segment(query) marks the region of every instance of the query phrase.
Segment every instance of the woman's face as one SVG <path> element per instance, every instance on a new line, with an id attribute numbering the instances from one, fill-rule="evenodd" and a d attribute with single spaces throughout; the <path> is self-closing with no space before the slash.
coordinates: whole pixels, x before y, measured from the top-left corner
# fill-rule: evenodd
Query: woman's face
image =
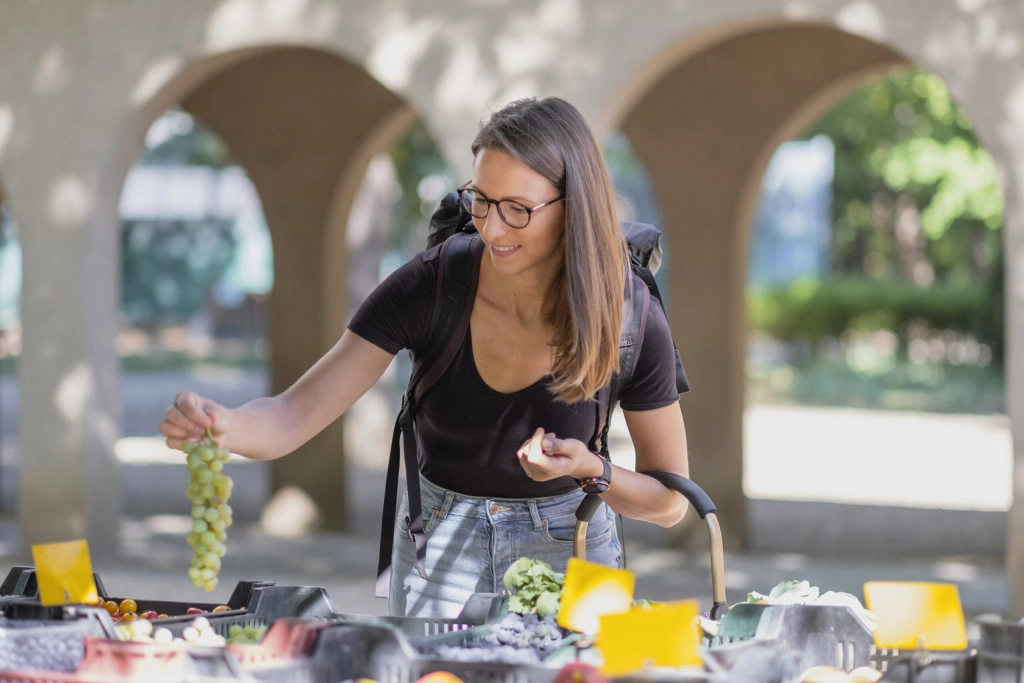
<path id="1" fill-rule="evenodd" d="M 558 201 L 533 212 L 526 227 L 519 229 L 511 227 L 500 218 L 496 205 L 490 204 L 486 219 L 473 218 L 474 223 L 486 247 L 494 269 L 505 275 L 514 275 L 538 268 L 546 270 L 559 267 L 563 260 L 564 202 Z M 531 208 L 559 197 L 558 190 L 542 175 L 503 152 L 484 148 L 479 151 L 474 162 L 473 182 L 468 187 L 494 201 L 512 200 L 523 207 Z"/>

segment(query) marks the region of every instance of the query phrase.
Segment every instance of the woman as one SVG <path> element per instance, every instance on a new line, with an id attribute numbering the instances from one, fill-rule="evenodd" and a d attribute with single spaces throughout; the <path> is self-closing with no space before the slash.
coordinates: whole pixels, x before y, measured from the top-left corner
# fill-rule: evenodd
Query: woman
<path id="1" fill-rule="evenodd" d="M 581 486 L 607 485 L 602 505 L 588 529 L 588 559 L 617 567 L 621 556 L 612 511 L 668 527 L 681 520 L 687 505 L 683 497 L 650 477 L 611 465 L 586 447 L 595 429 L 594 398 L 616 372 L 628 256 L 615 212 L 613 189 L 597 144 L 579 111 L 562 99 L 518 100 L 493 115 L 473 142 L 473 179 L 458 192 L 485 246 L 468 332 L 453 362 L 417 407 L 422 507 L 427 541 L 426 580 L 414 569 L 416 550 L 408 530 L 408 500 L 403 500 L 395 530 L 389 603 L 392 615 L 453 617 L 473 592 L 498 592 L 506 568 L 521 556 L 543 559 L 562 569 L 571 553 L 575 510 L 584 496 Z M 178 395 L 159 429 L 175 449 L 210 428 L 221 446 L 251 459 L 270 460 L 292 452 L 341 415 L 378 380 L 399 349 L 422 350 L 436 285 L 439 247 L 418 255 L 386 279 L 361 306 L 337 344 L 285 393 L 229 409 L 187 391 Z M 660 307 L 652 305 L 632 381 L 620 389 L 620 402 L 636 452 L 637 470 L 688 474 L 686 441 L 675 382 L 675 360 L 668 324 Z"/>

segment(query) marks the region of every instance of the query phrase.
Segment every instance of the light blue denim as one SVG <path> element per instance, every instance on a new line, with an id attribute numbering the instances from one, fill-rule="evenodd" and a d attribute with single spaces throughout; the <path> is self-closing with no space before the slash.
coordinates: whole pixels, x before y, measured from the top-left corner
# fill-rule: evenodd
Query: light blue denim
<path id="1" fill-rule="evenodd" d="M 511 564 L 522 557 L 546 561 L 557 571 L 564 572 L 572 551 L 572 542 L 576 521 L 575 512 L 584 496 L 580 490 L 557 496 L 529 499 L 509 499 L 473 497 L 451 492 L 420 476 L 423 517 L 427 539 L 426 568 L 428 580 L 424 580 L 415 570 L 415 546 L 408 532 L 408 496 L 403 496 L 395 525 L 389 603 L 390 615 L 441 618 L 455 618 L 470 595 L 476 592 L 502 592 L 504 573 Z M 603 503 L 595 513 L 587 531 L 587 560 L 613 567 L 620 567 L 621 553 L 612 510 Z"/>

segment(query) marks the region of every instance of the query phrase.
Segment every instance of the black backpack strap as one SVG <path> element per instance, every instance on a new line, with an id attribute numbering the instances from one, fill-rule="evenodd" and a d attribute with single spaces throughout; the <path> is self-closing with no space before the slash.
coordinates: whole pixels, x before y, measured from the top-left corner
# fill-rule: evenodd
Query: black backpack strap
<path id="1" fill-rule="evenodd" d="M 651 294 L 657 301 L 664 312 L 664 306 L 658 285 L 652 272 L 647 268 L 641 266 L 635 268 L 635 272 L 638 277 L 644 281 Z M 687 393 L 690 389 L 689 383 L 679 355 L 678 349 L 673 338 L 673 347 L 675 358 L 675 369 L 677 390 L 679 394 Z"/>
<path id="2" fill-rule="evenodd" d="M 600 391 L 597 398 L 598 416 L 595 435 L 590 445 L 591 450 L 610 460 L 608 448 L 608 435 L 612 413 L 617 403 L 620 389 L 631 381 L 641 347 L 651 300 L 651 294 L 645 282 L 634 274 L 631 267 L 625 281 L 627 289 L 624 302 L 622 326 L 619 345 L 620 370 L 613 377 L 609 385 Z"/>
<path id="3" fill-rule="evenodd" d="M 425 568 L 426 540 L 422 516 L 415 424 L 415 407 L 450 365 L 460 346 L 467 330 L 474 300 L 483 245 L 478 234 L 457 233 L 444 242 L 439 257 L 437 289 L 426 336 L 431 342 L 419 358 L 414 359 L 413 370 L 394 429 L 385 487 L 376 589 L 376 597 L 388 598 L 389 591 L 391 562 L 396 511 L 399 468 L 402 460 L 405 464 L 409 505 L 409 534 L 416 547 L 416 570 L 423 578 L 427 578 Z"/>
<path id="4" fill-rule="evenodd" d="M 610 461 L 610 453 L 608 447 L 608 439 L 611 417 L 617 403 L 620 390 L 631 381 L 643 341 L 643 337 L 650 306 L 651 294 L 647 284 L 633 272 L 635 266 L 631 264 L 626 280 L 626 295 L 624 301 L 622 328 L 619 347 L 620 359 L 620 371 L 614 374 L 610 384 L 599 391 L 596 402 L 598 413 L 595 435 L 590 444 L 590 450 Z M 623 517 L 619 513 L 617 528 L 619 537 L 622 569 L 627 567 Z"/>

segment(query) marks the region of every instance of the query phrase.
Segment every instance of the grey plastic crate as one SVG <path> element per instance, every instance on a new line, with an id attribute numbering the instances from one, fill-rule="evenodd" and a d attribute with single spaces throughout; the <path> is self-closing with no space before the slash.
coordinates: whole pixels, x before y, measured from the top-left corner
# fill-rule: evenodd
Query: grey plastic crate
<path id="1" fill-rule="evenodd" d="M 834 666 L 847 672 L 859 667 L 869 666 L 883 673 L 883 680 L 895 683 L 975 683 L 974 660 L 970 651 L 956 652 L 909 651 L 876 648 L 871 628 L 848 607 L 820 605 L 775 605 L 739 604 L 721 619 L 719 635 L 705 642 L 711 656 L 725 669 L 732 669 L 741 658 L 756 650 L 794 653 L 800 671 L 819 665 Z M 1016 679 L 1005 683 L 1024 683 Z"/>
<path id="2" fill-rule="evenodd" d="M 843 606 L 805 605 L 775 605 L 740 604 L 735 606 L 721 619 L 719 635 L 705 643 L 713 650 L 722 650 L 718 654 L 721 661 L 728 661 L 743 653 L 746 642 L 767 645 L 776 650 L 791 650 L 799 653 L 801 670 L 820 665 L 829 665 L 848 671 L 861 666 L 871 666 L 884 672 L 887 660 L 899 653 L 876 650 L 872 631 L 850 608 Z"/>
<path id="3" fill-rule="evenodd" d="M 109 638 L 112 634 L 112 626 L 104 610 L 84 609 L 73 607 L 46 608 L 46 613 L 37 612 L 27 619 L 0 618 L 0 670 L 72 672 L 77 669 L 85 655 L 85 638 Z"/>

